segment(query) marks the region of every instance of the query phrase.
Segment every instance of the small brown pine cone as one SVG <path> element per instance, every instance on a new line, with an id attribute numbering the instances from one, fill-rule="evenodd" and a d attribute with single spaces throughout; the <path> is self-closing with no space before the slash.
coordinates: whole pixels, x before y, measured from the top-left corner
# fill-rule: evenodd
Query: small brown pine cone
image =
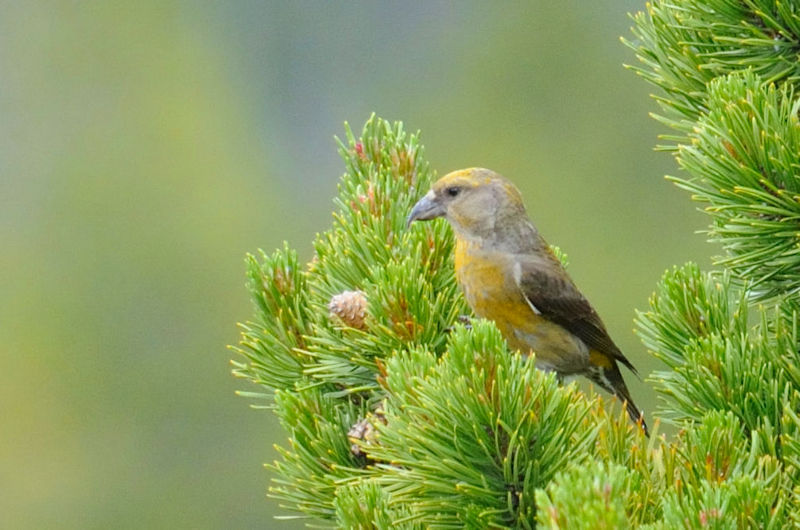
<path id="1" fill-rule="evenodd" d="M 347 434 L 348 440 L 351 444 L 351 452 L 356 456 L 361 456 L 365 453 L 361 447 L 378 444 L 378 433 L 375 426 L 377 423 L 388 424 L 381 404 L 381 406 L 373 412 L 375 413 L 368 413 L 366 417 L 361 419 L 351 426 Z"/>
<path id="2" fill-rule="evenodd" d="M 348 439 L 351 444 L 350 448 L 353 455 L 358 456 L 362 456 L 364 453 L 361 447 L 362 442 L 368 444 L 374 440 L 374 436 L 375 428 L 367 417 L 355 423 L 350 429 L 347 434 Z"/>
<path id="3" fill-rule="evenodd" d="M 332 297 L 329 303 L 329 310 L 331 315 L 337 317 L 341 322 L 350 327 L 362 330 L 365 326 L 365 321 L 367 305 L 367 300 L 363 292 L 359 291 L 345 291 Z"/>

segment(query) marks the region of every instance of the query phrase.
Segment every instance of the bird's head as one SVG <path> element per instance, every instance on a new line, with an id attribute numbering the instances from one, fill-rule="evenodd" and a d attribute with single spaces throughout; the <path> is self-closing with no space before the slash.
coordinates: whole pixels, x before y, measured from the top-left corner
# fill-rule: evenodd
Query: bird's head
<path id="1" fill-rule="evenodd" d="M 415 204 L 407 219 L 408 226 L 415 220 L 427 220 L 443 217 L 450 223 L 456 233 L 461 237 L 472 239 L 478 238 L 485 239 L 512 223 L 522 223 L 529 224 L 520 192 L 512 183 L 497 173 L 483 168 L 470 168 L 452 172 L 446 175 L 433 184 L 430 191 Z"/>

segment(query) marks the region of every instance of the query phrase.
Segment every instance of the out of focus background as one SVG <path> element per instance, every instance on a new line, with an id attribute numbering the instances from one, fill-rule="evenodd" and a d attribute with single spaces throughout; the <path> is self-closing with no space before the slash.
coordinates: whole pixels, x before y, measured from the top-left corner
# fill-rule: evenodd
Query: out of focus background
<path id="1" fill-rule="evenodd" d="M 252 314 L 245 287 L 243 255 L 260 247 L 269 251 L 287 240 L 309 259 L 314 234 L 328 227 L 338 177 L 343 171 L 333 139 L 346 119 L 357 133 L 372 111 L 421 131 L 428 157 L 439 173 L 474 165 L 491 167 L 519 183 L 531 214 L 546 237 L 569 253 L 571 273 L 603 317 L 615 338 L 644 375 L 656 367 L 632 332 L 632 321 L 666 268 L 693 258 L 705 264 L 712 249 L 695 232 L 706 224 L 687 196 L 661 178 L 677 170 L 669 155 L 652 151 L 661 128 L 646 115 L 655 108 L 650 87 L 621 65 L 635 60 L 618 38 L 630 34 L 627 13 L 644 8 L 644 1 L 491 3 L 255 2 L 162 2 L 0 2 L 0 492 L 0 528 L 290 528 L 299 524 L 272 520 L 279 506 L 265 497 L 270 474 L 260 465 L 275 458 L 274 444 L 286 439 L 269 412 L 251 410 L 235 389 L 251 390 L 230 375 L 228 344 L 237 342 L 236 323 Z M 647 384 L 628 377 L 639 405 L 651 412 L 657 400 Z"/>

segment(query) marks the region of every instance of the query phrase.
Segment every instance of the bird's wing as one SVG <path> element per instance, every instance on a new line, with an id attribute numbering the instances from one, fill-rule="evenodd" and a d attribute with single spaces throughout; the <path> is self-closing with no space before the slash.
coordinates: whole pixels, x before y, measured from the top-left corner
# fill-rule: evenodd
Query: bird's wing
<path id="1" fill-rule="evenodd" d="M 612 340 L 598 314 L 570 279 L 556 258 L 548 255 L 543 261 L 538 256 L 518 256 L 515 266 L 515 280 L 532 309 L 546 319 L 561 326 L 582 340 L 590 350 L 595 350 L 621 362 L 633 372 L 638 373 Z"/>

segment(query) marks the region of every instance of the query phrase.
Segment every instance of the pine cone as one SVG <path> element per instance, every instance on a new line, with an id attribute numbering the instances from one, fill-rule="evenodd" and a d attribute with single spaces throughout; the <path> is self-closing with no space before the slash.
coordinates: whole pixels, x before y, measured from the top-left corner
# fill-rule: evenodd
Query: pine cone
<path id="1" fill-rule="evenodd" d="M 355 423 L 350 429 L 347 434 L 348 439 L 351 444 L 350 448 L 353 455 L 358 456 L 362 456 L 364 453 L 361 447 L 361 443 L 369 443 L 373 441 L 374 437 L 375 429 L 369 419 L 365 418 Z"/>
<path id="2" fill-rule="evenodd" d="M 331 316 L 335 316 L 347 326 L 358 329 L 363 329 L 365 326 L 365 321 L 367 304 L 367 300 L 363 292 L 359 291 L 345 291 L 332 297 L 329 303 L 329 309 Z"/>
<path id="3" fill-rule="evenodd" d="M 377 443 L 377 432 L 374 423 L 379 422 L 385 425 L 387 422 L 382 407 L 380 407 L 373 413 L 368 413 L 367 417 L 359 420 L 351 427 L 347 434 L 348 439 L 351 444 L 351 451 L 354 456 L 363 456 L 362 444 L 368 445 Z"/>

